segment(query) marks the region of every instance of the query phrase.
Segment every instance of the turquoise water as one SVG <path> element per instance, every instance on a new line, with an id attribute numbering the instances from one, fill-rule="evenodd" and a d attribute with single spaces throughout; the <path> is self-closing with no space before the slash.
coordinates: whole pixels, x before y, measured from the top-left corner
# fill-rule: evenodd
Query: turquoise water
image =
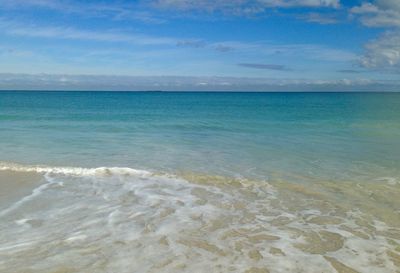
<path id="1" fill-rule="evenodd" d="M 368 93 L 191 93 L 56 92 L 1 92 L 0 97 L 0 148 L 1 160 L 31 164 L 76 165 L 88 167 L 103 166 L 126 166 L 144 169 L 177 171 L 194 171 L 221 174 L 266 177 L 271 172 L 292 172 L 330 177 L 358 175 L 362 172 L 381 172 L 386 176 L 397 175 L 400 164 L 400 93 Z"/>
<path id="2" fill-rule="evenodd" d="M 0 185 L 20 180 L 22 175 L 40 176 L 40 186 L 33 188 L 32 192 L 0 210 L 0 272 L 205 272 L 377 272 L 400 272 L 400 93 L 218 93 L 126 92 L 0 92 Z"/>

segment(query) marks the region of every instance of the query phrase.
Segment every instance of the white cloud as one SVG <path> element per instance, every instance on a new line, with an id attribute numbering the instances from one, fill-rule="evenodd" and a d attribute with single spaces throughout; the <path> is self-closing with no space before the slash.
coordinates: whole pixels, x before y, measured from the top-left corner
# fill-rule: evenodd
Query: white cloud
<path id="1" fill-rule="evenodd" d="M 383 69 L 396 70 L 400 73 L 400 31 L 391 31 L 385 33 L 377 39 L 370 42 L 365 46 L 366 50 L 364 55 L 360 61 L 362 66 L 369 68 L 378 68 Z"/>
<path id="2" fill-rule="evenodd" d="M 365 53 L 360 59 L 360 65 L 366 68 L 374 69 L 378 69 L 382 71 L 400 71 L 400 30 L 391 30 L 386 32 L 378 38 L 369 42 L 365 46 Z M 369 27 L 381 27 L 398 29 L 400 26 L 400 0 L 377 0 L 372 3 L 365 2 L 358 6 L 354 7 L 349 11 L 353 14 L 358 16 L 362 24 Z"/>
<path id="3" fill-rule="evenodd" d="M 354 7 L 350 10 L 352 14 L 360 16 L 360 19 L 363 24 L 370 27 L 400 27 L 400 0 L 377 0 L 374 4 L 366 2 L 359 6 Z"/>
<path id="4" fill-rule="evenodd" d="M 386 30 L 381 36 L 374 40 L 368 42 L 365 46 L 365 52 L 359 59 L 359 64 L 363 67 L 384 72 L 400 72 L 400 0 L 376 0 L 373 2 L 364 2 L 359 6 L 353 7 L 350 11 L 352 14 L 358 16 L 362 24 L 369 27 L 384 27 Z"/>
<path id="5" fill-rule="evenodd" d="M 376 5 L 383 9 L 390 9 L 400 11 L 400 1 L 396 0 L 376 0 Z"/>

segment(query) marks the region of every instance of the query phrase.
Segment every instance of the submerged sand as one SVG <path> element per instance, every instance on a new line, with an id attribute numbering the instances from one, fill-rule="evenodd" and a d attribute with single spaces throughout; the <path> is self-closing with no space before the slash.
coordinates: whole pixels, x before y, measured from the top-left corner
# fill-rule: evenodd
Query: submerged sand
<path id="1" fill-rule="evenodd" d="M 24 172 L 4 171 L 0 171 L 0 210 L 5 209 L 26 196 L 31 194 L 33 190 L 39 186 L 43 183 L 43 176 L 37 173 L 32 172 L 22 173 Z"/>

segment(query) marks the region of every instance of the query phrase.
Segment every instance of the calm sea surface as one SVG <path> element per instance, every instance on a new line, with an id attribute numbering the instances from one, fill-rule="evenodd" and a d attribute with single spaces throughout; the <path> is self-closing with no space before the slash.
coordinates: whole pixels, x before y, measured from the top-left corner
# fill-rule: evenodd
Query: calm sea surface
<path id="1" fill-rule="evenodd" d="M 30 176 L 41 181 L 24 195 L 4 205 L 0 212 L 0 272 L 205 272 L 396 272 L 400 272 L 400 93 L 184 93 L 162 92 L 15 92 L 0 92 L 0 188 L 24 177 L 28 182 L 14 187 L 29 187 Z"/>

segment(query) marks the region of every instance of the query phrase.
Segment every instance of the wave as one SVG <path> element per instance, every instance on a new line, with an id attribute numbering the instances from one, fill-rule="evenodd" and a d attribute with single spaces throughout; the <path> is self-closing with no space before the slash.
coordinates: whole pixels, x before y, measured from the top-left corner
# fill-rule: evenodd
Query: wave
<path id="1" fill-rule="evenodd" d="M 115 272 L 150 271 L 160 272 L 191 271 L 212 271 L 219 266 L 227 268 L 232 272 L 256 272 L 255 265 L 271 272 L 332 272 L 332 265 L 353 272 L 364 272 L 363 267 L 375 272 L 395 272 L 397 268 L 392 259 L 398 252 L 397 247 L 400 236 L 398 213 L 392 209 L 398 207 L 398 190 L 383 183 L 374 183 L 366 188 L 359 188 L 356 183 L 341 184 L 335 183 L 315 182 L 314 188 L 282 181 L 270 185 L 261 181 L 255 182 L 215 176 L 191 174 L 177 176 L 161 175 L 144 170 L 116 167 L 85 168 L 79 167 L 56 167 L 37 165 L 25 165 L 0 161 L 0 171 L 29 172 L 43 174 L 46 181 L 26 196 L 0 212 L 0 256 L 5 257 L 0 265 L 0 272 L 16 272 L 9 269 L 35 266 L 36 271 L 45 272 L 49 269 L 63 271 L 71 264 L 83 272 Z M 321 194 L 316 188 L 320 186 L 335 194 Z M 340 203 L 336 197 L 340 193 Z"/>
<path id="2" fill-rule="evenodd" d="M 100 167 L 94 168 L 72 167 L 57 167 L 42 165 L 24 165 L 16 163 L 6 162 L 0 162 L 0 171 L 27 172 L 31 172 L 43 174 L 67 175 L 70 176 L 99 176 L 103 177 L 106 176 L 151 176 L 152 172 L 144 170 L 140 170 L 127 167 Z"/>

